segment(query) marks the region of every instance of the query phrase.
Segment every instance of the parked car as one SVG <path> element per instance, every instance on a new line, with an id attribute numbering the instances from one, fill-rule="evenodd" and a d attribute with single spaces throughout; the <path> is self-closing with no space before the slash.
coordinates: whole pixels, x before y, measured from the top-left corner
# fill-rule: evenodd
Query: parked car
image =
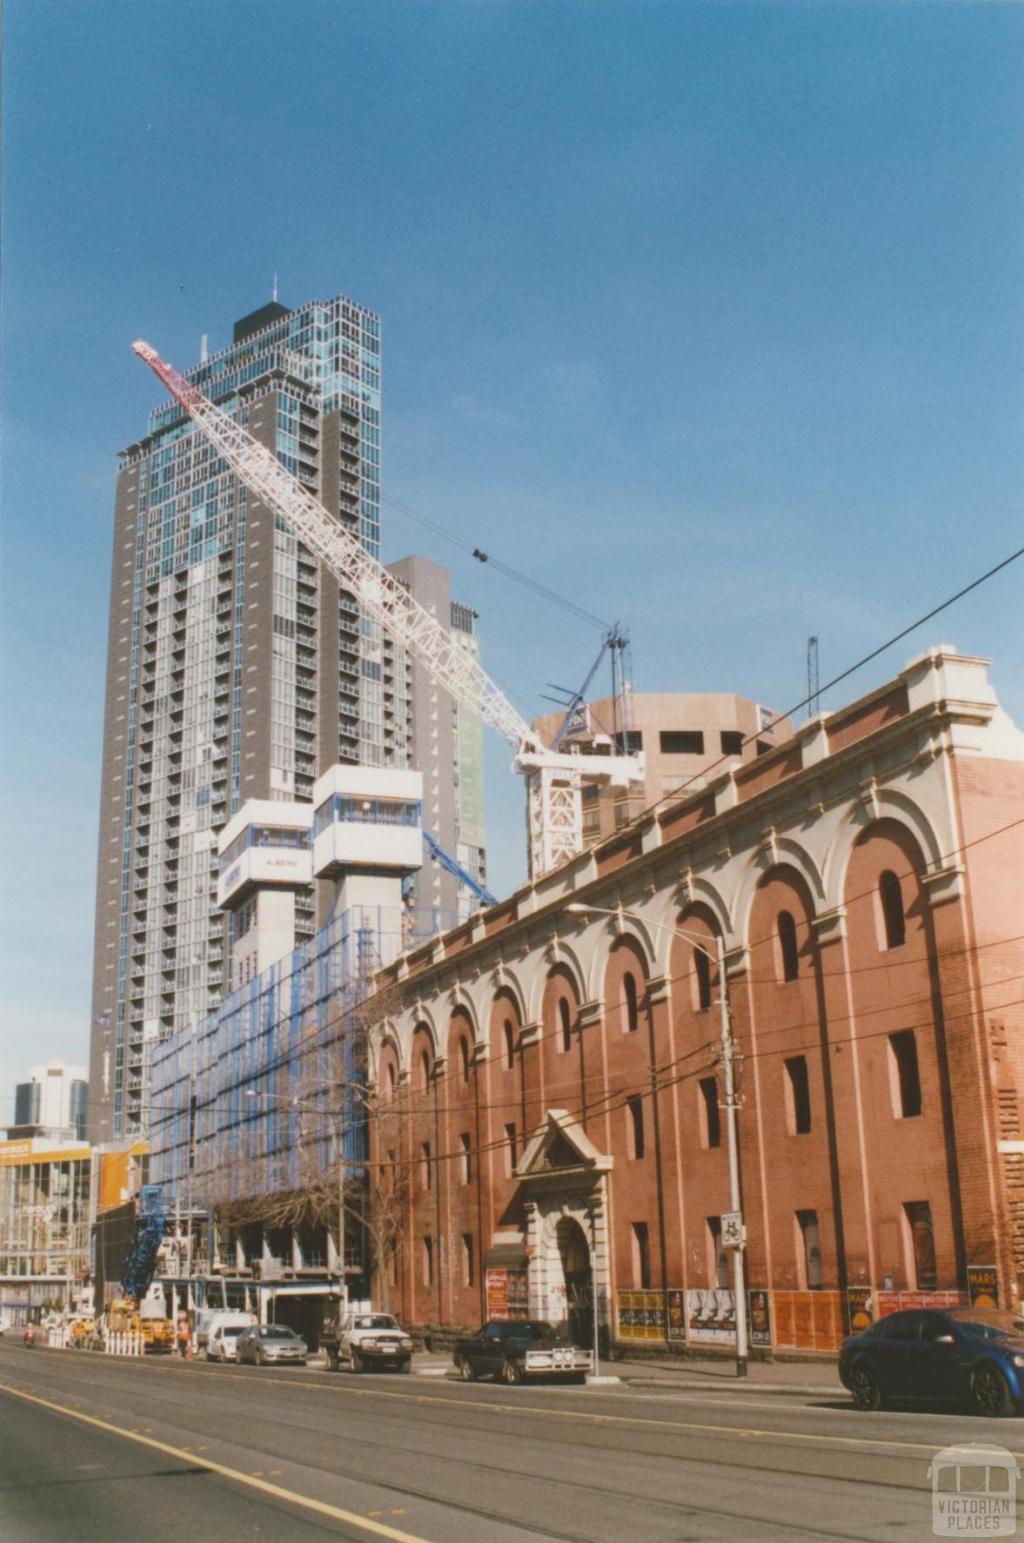
<path id="1" fill-rule="evenodd" d="M 239 1334 L 236 1341 L 236 1358 L 239 1363 L 250 1363 L 256 1365 L 290 1363 L 306 1365 L 308 1346 L 290 1327 L 275 1324 L 251 1325 Z"/>
<path id="2" fill-rule="evenodd" d="M 1000 1416 L 1018 1413 L 1024 1408 L 1024 1317 L 998 1309 L 967 1308 L 946 1310 L 907 1310 L 883 1318 L 861 1334 L 844 1340 L 838 1372 L 857 1409 L 872 1411 L 893 1400 L 935 1404 L 971 1404 L 981 1415 Z"/>
<path id="3" fill-rule="evenodd" d="M 209 1331 L 205 1353 L 207 1360 L 223 1362 L 237 1359 L 237 1347 L 239 1338 L 246 1330 L 246 1324 L 217 1324 Z"/>
<path id="4" fill-rule="evenodd" d="M 195 1330 L 195 1346 L 198 1354 L 203 1355 L 207 1350 L 211 1336 L 215 1328 L 220 1325 L 235 1325 L 242 1329 L 251 1326 L 256 1322 L 254 1313 L 237 1309 L 222 1308 L 206 1308 L 200 1311 L 196 1319 Z"/>
<path id="5" fill-rule="evenodd" d="M 393 1370 L 403 1373 L 410 1372 L 413 1341 L 391 1314 L 346 1311 L 339 1305 L 333 1312 L 328 1310 L 319 1337 L 331 1370 L 338 1370 L 343 1363 L 355 1373 L 371 1370 Z"/>
<path id="6" fill-rule="evenodd" d="M 546 1322 L 531 1320 L 492 1320 L 485 1324 L 476 1335 L 457 1339 L 453 1352 L 454 1363 L 464 1381 L 471 1381 L 480 1376 L 491 1375 L 513 1385 L 526 1379 L 553 1378 L 583 1382 L 587 1373 L 593 1371 L 593 1351 L 580 1349 Z"/>

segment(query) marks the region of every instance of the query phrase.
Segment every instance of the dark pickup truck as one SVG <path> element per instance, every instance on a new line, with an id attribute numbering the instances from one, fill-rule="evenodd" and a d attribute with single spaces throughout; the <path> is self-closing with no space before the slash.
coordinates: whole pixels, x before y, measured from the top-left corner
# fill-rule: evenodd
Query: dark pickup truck
<path id="1" fill-rule="evenodd" d="M 582 1382 L 593 1369 L 593 1352 L 578 1347 L 545 1322 L 533 1320 L 492 1320 L 485 1324 L 476 1335 L 459 1338 L 453 1348 L 454 1363 L 464 1381 L 472 1381 L 481 1376 L 491 1375 L 511 1385 L 542 1378 L 555 1378 Z"/>

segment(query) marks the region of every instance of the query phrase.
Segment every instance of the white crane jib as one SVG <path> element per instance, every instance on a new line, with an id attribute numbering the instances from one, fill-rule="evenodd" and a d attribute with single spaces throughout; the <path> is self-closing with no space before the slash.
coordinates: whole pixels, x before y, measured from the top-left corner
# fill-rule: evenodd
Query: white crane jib
<path id="1" fill-rule="evenodd" d="M 332 573 L 370 616 L 416 659 L 459 705 L 478 713 L 484 722 L 504 736 L 515 749 L 514 768 L 527 776 L 530 876 L 536 878 L 582 851 L 581 780 L 626 786 L 643 778 L 641 757 L 567 753 L 550 752 L 469 651 L 459 647 L 448 630 L 409 593 L 270 452 L 142 340 L 135 341 L 132 349 L 155 373 L 234 473 Z"/>

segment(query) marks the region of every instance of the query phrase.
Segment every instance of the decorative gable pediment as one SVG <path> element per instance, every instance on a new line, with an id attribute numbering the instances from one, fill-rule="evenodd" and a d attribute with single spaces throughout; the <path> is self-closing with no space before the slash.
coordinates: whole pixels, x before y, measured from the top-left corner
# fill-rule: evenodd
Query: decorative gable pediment
<path id="1" fill-rule="evenodd" d="M 586 1135 L 580 1122 L 564 1110 L 551 1109 L 547 1111 L 524 1150 L 516 1169 L 516 1176 L 521 1179 L 568 1171 L 604 1172 L 613 1168 L 613 1158 L 601 1152 Z"/>

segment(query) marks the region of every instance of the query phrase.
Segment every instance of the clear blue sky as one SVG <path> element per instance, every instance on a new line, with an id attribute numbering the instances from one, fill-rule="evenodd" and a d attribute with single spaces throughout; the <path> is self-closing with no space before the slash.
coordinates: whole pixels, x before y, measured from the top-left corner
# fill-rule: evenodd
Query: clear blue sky
<path id="1" fill-rule="evenodd" d="M 285 304 L 344 292 L 381 312 L 384 326 L 384 555 L 417 550 L 453 565 L 458 593 L 481 612 L 487 666 L 531 713 L 546 683 L 581 680 L 599 636 L 475 564 L 387 504 L 389 494 L 632 630 L 637 689 L 735 689 L 783 710 L 802 696 L 805 637 L 818 633 L 825 678 L 1022 543 L 1024 332 L 1024 8 L 994 3 L 696 4 L 616 0 L 174 0 L 9 0 L 6 7 L 3 334 L 3 925 L 0 1125 L 13 1082 L 46 1054 L 86 1057 L 100 743 L 115 451 L 142 431 L 155 386 L 128 348 L 142 334 L 180 366 L 195 362 L 200 334 L 223 346 L 234 319 L 267 300 L 275 269 Z M 944 640 L 992 657 L 1002 701 L 1024 722 L 1023 561 L 843 687 L 829 707 L 870 688 L 926 645 Z M 523 876 L 521 792 L 500 742 L 490 748 L 490 874 L 503 891 Z"/>

